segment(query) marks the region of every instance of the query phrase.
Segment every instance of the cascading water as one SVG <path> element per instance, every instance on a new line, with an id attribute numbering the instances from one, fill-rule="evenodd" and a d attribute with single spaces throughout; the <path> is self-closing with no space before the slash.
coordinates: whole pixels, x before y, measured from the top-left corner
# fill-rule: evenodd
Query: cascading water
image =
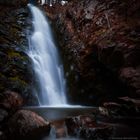
<path id="1" fill-rule="evenodd" d="M 31 11 L 33 18 L 33 25 L 34 29 L 32 34 L 29 38 L 29 49 L 28 54 L 29 56 L 32 60 L 35 73 L 38 80 L 38 82 L 40 90 L 38 94 L 40 104 L 42 105 L 55 106 L 59 106 L 67 104 L 66 99 L 66 94 L 65 96 L 66 90 L 65 81 L 63 69 L 63 65 L 60 63 L 60 59 L 58 53 L 58 51 L 54 43 L 50 28 L 50 27 L 47 20 L 41 11 L 36 7 L 30 4 L 29 3 L 29 7 Z"/>

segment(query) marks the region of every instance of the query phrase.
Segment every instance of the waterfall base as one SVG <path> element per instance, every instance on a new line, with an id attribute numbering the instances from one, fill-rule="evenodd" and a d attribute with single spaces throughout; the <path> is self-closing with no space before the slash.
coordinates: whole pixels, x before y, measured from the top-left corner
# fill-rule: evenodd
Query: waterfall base
<path id="1" fill-rule="evenodd" d="M 51 126 L 52 125 L 49 137 L 44 138 L 43 140 L 63 140 L 61 139 L 68 140 L 81 140 L 83 139 L 70 137 L 68 135 L 67 129 L 65 123 L 65 119 L 69 117 L 72 117 L 80 115 L 92 115 L 92 114 L 97 112 L 98 110 L 98 108 L 97 107 L 85 106 L 68 105 L 64 105 L 62 106 L 33 106 L 23 107 L 23 109 L 30 110 L 35 112 L 40 115 L 45 119 L 51 122 Z"/>
<path id="2" fill-rule="evenodd" d="M 43 117 L 43 118 L 48 120 L 51 121 L 63 119 L 69 117 L 77 116 L 80 115 L 84 115 L 91 114 L 98 111 L 98 108 L 97 107 L 85 106 L 77 106 L 71 105 L 67 105 L 65 106 L 30 106 L 22 108 L 25 109 L 33 111 L 37 113 Z"/>

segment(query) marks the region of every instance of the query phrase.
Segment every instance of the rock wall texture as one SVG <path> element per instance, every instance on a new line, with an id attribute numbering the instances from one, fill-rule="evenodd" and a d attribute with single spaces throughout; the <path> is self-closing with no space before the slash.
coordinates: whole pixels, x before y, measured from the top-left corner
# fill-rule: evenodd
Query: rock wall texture
<path id="1" fill-rule="evenodd" d="M 29 0 L 1 0 L 0 3 L 2 5 L 8 5 L 19 6 L 23 6 L 27 5 L 28 1 Z"/>
<path id="2" fill-rule="evenodd" d="M 8 122 L 8 127 L 9 133 L 8 131 L 9 137 L 7 138 L 15 140 L 18 139 L 24 140 L 25 139 L 29 140 L 30 139 L 38 140 L 42 138 L 44 136 L 48 136 L 50 131 L 50 123 L 45 120 L 40 116 L 33 112 L 25 110 L 20 110 L 18 111 L 12 116 Z"/>
<path id="3" fill-rule="evenodd" d="M 11 91 L 15 91 L 21 94 L 23 97 L 28 98 L 28 96 L 30 96 L 32 81 L 32 73 L 31 64 L 30 60 L 27 55 L 26 52 L 28 48 L 28 41 L 26 37 L 28 28 L 30 27 L 30 25 L 27 21 L 29 14 L 27 7 L 21 2 L 23 1 L 18 1 L 22 5 L 18 5 L 17 1 L 6 1 L 1 1 L 0 4 L 0 32 L 0 94 L 1 94 L 5 91 L 9 90 Z M 7 4 L 7 2 L 10 4 L 5 6 L 5 2 Z M 11 2 L 15 2 L 13 6 Z"/>
<path id="4" fill-rule="evenodd" d="M 115 97 L 127 96 L 139 99 L 140 95 L 140 52 L 140 24 L 139 20 L 140 16 L 139 9 L 140 11 L 140 4 L 139 0 L 129 0 L 125 1 L 115 0 L 83 0 L 79 1 L 73 0 L 63 6 L 56 4 L 51 7 L 44 5 L 44 9 L 45 9 L 48 16 L 53 22 L 56 29 L 58 29 L 58 33 L 56 37 L 59 41 L 60 46 L 64 53 L 63 55 L 64 61 L 68 62 L 64 65 L 67 72 L 66 74 L 69 81 L 71 97 L 75 98 L 76 102 L 84 102 L 88 101 L 93 104 L 102 102 L 106 100 L 118 99 Z"/>

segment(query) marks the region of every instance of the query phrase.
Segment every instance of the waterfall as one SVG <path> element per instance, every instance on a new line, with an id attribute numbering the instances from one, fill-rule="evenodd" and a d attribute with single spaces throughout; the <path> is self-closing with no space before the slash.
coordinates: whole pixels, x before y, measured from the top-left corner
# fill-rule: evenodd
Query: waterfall
<path id="1" fill-rule="evenodd" d="M 42 5 L 47 4 L 51 6 L 53 6 L 53 4 L 57 3 L 61 3 L 59 4 L 64 5 L 68 3 L 68 1 L 66 0 L 41 0 L 38 2 Z"/>
<path id="2" fill-rule="evenodd" d="M 35 72 L 37 80 L 38 80 L 39 90 L 40 88 L 38 95 L 39 101 L 41 105 L 55 106 L 64 105 L 67 103 L 66 100 L 66 90 L 65 81 L 66 81 L 64 77 L 63 65 L 61 63 L 59 56 L 58 51 L 55 45 L 53 37 L 51 31 L 48 21 L 43 14 L 40 9 L 30 4 L 29 3 L 29 7 L 31 11 L 33 18 L 33 29 L 34 27 L 32 34 L 29 38 L 29 49 L 28 54 L 31 59 L 33 64 L 33 68 Z"/>

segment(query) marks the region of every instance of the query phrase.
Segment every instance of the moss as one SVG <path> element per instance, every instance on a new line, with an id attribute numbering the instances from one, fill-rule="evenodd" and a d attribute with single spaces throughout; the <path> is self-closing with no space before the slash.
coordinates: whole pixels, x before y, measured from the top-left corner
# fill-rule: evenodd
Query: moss
<path id="1" fill-rule="evenodd" d="M 23 53 L 23 54 L 20 52 L 13 50 L 8 50 L 8 53 L 7 51 L 8 54 L 7 53 L 8 57 L 10 60 L 11 60 L 15 58 L 16 58 L 17 66 L 19 62 L 20 64 L 20 66 L 23 62 L 27 62 L 28 61 L 28 57 Z M 17 60 L 18 58 L 18 62 Z"/>
<path id="2" fill-rule="evenodd" d="M 18 57 L 22 57 L 18 52 L 11 50 L 9 51 L 8 52 L 8 56 L 9 58 Z"/>
<path id="3" fill-rule="evenodd" d="M 15 77 L 10 77 L 9 79 L 10 81 L 13 85 L 13 87 L 20 88 L 24 88 L 28 86 L 28 85 L 25 81 L 21 79 L 17 76 Z"/>

